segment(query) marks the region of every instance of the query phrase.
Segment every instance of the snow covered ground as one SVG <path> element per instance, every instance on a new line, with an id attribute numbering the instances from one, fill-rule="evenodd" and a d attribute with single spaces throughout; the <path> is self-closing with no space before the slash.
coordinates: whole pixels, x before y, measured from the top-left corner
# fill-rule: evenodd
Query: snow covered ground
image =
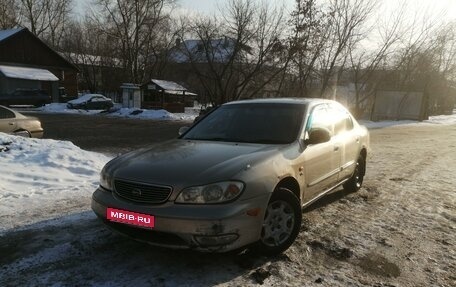
<path id="1" fill-rule="evenodd" d="M 383 128 L 393 126 L 416 125 L 421 125 L 426 124 L 430 125 L 434 124 L 441 125 L 451 125 L 456 124 L 456 110 L 454 110 L 453 115 L 446 115 L 432 116 L 427 120 L 421 122 L 417 121 L 408 120 L 396 121 L 382 121 L 376 122 L 363 120 L 359 122 L 367 127 L 367 128 L 372 129 Z"/>
<path id="2" fill-rule="evenodd" d="M 214 286 L 247 286 L 263 282 L 269 286 L 456 286 L 456 277 L 450 273 L 455 268 L 456 208 L 454 197 L 455 142 L 456 138 L 456 115 L 434 117 L 423 123 L 405 121 L 399 122 L 363 123 L 372 129 L 372 152 L 368 158 L 368 175 L 363 190 L 354 194 L 335 193 L 305 212 L 301 233 L 296 242 L 284 255 L 274 259 L 224 255 L 205 255 L 152 248 L 119 236 L 105 228 L 90 210 L 90 197 L 97 185 L 101 168 L 110 158 L 103 155 L 82 150 L 70 142 L 19 138 L 0 133 L 0 286 L 56 285 L 61 286 L 89 285 L 106 286 Z M 379 129 L 392 125 L 399 125 L 393 129 Z M 421 143 L 411 146 L 408 141 Z"/>
<path id="3" fill-rule="evenodd" d="M 186 113 L 171 113 L 165 110 L 151 110 L 143 109 L 127 108 L 123 108 L 118 104 L 115 105 L 113 109 L 109 112 L 98 110 L 67 109 L 66 104 L 60 103 L 51 103 L 35 110 L 36 111 L 46 113 L 71 114 L 90 115 L 104 115 L 108 116 L 130 118 L 134 119 L 155 120 L 176 120 L 193 121 L 199 112 L 199 107 L 191 108 L 186 108 Z"/>
<path id="4" fill-rule="evenodd" d="M 89 197 L 98 184 L 99 172 L 103 166 L 110 158 L 100 154 L 82 150 L 70 142 L 65 141 L 45 140 L 22 138 L 0 133 L 0 233 L 12 228 L 54 217 L 57 210 L 60 205 L 67 206 L 69 211 L 74 212 L 74 207 L 81 203 L 80 199 Z"/>

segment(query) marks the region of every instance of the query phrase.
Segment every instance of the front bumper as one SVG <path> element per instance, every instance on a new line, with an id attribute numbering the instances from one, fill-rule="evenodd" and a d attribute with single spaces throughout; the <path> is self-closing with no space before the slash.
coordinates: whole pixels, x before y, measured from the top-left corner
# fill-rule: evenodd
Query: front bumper
<path id="1" fill-rule="evenodd" d="M 92 197 L 92 209 L 108 226 L 121 233 L 137 240 L 159 246 L 182 249 L 194 249 L 199 251 L 216 252 L 224 252 L 237 249 L 259 240 L 265 211 L 269 198 L 269 194 L 245 200 L 238 200 L 227 204 L 209 205 L 186 205 L 169 202 L 159 205 L 140 205 L 120 199 L 113 193 L 98 187 Z M 113 208 L 156 216 L 154 229 L 148 229 L 107 220 L 106 208 Z"/>
<path id="2" fill-rule="evenodd" d="M 31 131 L 31 137 L 34 138 L 42 138 L 44 133 L 44 132 L 42 129 L 40 130 Z"/>

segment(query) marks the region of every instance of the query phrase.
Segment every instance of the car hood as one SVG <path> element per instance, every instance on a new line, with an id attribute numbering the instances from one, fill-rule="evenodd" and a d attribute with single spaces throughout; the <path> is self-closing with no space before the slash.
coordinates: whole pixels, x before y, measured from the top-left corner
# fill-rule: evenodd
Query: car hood
<path id="1" fill-rule="evenodd" d="M 243 144 L 220 142 L 194 141 L 181 140 L 177 139 L 125 154 L 113 160 L 106 165 L 105 172 L 112 177 L 135 181 L 168 185 L 174 186 L 178 185 L 187 186 L 204 184 L 233 179 L 236 174 L 259 161 L 268 158 L 277 152 L 279 146 L 256 144 Z"/>

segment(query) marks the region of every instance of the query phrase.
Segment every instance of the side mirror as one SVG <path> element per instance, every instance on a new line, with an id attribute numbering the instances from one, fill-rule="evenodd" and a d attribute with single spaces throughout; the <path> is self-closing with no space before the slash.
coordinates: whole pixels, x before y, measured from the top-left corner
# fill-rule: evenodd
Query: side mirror
<path id="1" fill-rule="evenodd" d="M 183 135 L 185 133 L 189 130 L 189 127 L 185 126 L 183 127 L 181 127 L 178 132 L 179 136 Z"/>
<path id="2" fill-rule="evenodd" d="M 330 141 L 331 137 L 330 131 L 324 128 L 314 128 L 309 131 L 309 137 L 306 141 L 306 144 L 317 144 L 324 143 Z"/>

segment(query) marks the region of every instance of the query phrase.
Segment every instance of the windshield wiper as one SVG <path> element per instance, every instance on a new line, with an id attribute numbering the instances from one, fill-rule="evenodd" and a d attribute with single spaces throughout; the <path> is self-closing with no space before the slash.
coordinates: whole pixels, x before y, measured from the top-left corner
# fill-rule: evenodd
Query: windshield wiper
<path id="1" fill-rule="evenodd" d="M 251 139 L 251 140 L 236 138 L 229 138 L 217 137 L 213 137 L 211 138 L 184 138 L 187 140 L 192 140 L 209 141 L 230 142 L 243 143 L 264 144 L 285 144 L 288 142 L 283 141 L 268 139 L 261 139 L 257 140 Z"/>
<path id="2" fill-rule="evenodd" d="M 288 142 L 278 140 L 266 139 L 258 139 L 260 140 L 256 140 L 252 141 L 253 143 L 266 144 L 285 144 Z"/>
<path id="3" fill-rule="evenodd" d="M 213 138 L 186 138 L 184 139 L 191 140 L 195 140 L 208 141 L 212 141 L 229 142 L 250 142 L 241 139 L 231 138 L 215 137 L 211 137 Z"/>

